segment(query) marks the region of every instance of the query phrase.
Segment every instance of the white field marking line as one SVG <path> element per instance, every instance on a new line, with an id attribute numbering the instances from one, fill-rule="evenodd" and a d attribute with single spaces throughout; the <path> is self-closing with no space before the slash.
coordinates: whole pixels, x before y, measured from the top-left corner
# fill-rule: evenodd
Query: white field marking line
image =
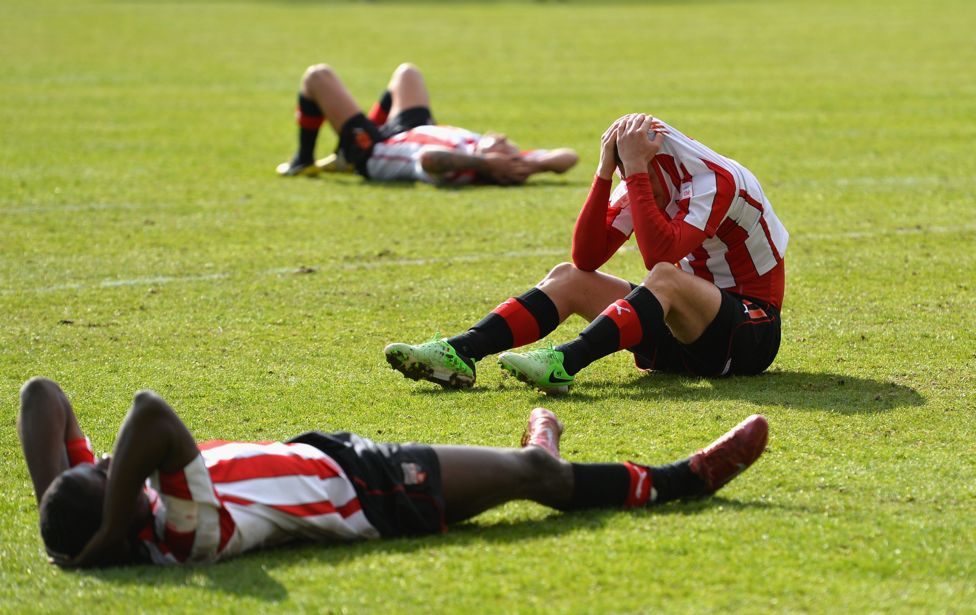
<path id="1" fill-rule="evenodd" d="M 348 271 L 475 262 L 487 260 L 513 260 L 543 256 L 570 257 L 566 249 L 540 249 L 536 250 L 483 254 L 473 254 L 451 257 L 379 260 L 359 263 L 337 263 L 309 266 L 309 273 L 332 270 L 344 270 Z M 110 288 L 146 285 L 146 286 L 227 279 L 238 277 L 228 272 L 216 272 L 209 274 L 194 274 L 182 276 L 156 276 L 126 279 L 108 279 L 97 282 L 73 282 L 47 286 L 17 289 L 0 289 L 0 296 L 21 293 L 43 293 L 91 288 Z M 846 239 L 859 239 L 889 235 L 903 236 L 927 233 L 936 234 L 947 234 L 976 231 L 976 223 L 954 227 L 942 226 L 869 231 L 855 231 L 836 233 L 808 234 L 792 237 L 796 240 L 830 241 Z M 303 273 L 301 267 L 278 267 L 254 272 L 253 277 Z M 637 250 L 635 245 L 621 247 L 621 252 L 632 252 Z"/>
<path id="2" fill-rule="evenodd" d="M 835 186 L 840 187 L 895 187 L 943 185 L 947 187 L 961 187 L 976 184 L 976 177 L 953 177 L 923 176 L 913 177 L 887 176 L 879 177 L 865 176 L 863 177 L 820 179 L 767 180 L 769 186 L 778 188 L 783 187 Z M 157 210 L 168 205 L 147 203 L 143 204 L 126 203 L 118 204 L 95 203 L 91 204 L 77 204 L 60 206 L 54 205 L 22 205 L 18 203 L 1 203 L 0 214 L 6 215 L 63 212 L 106 211 L 117 210 Z"/>
<path id="3" fill-rule="evenodd" d="M 5 215 L 12 214 L 27 214 L 61 212 L 111 211 L 116 210 L 128 210 L 135 211 L 143 209 L 156 209 L 166 206 L 154 205 L 140 205 L 129 203 L 112 204 L 106 203 L 92 203 L 94 204 L 54 206 L 56 205 L 30 206 L 18 206 L 6 209 L 0 204 L 0 213 Z"/>

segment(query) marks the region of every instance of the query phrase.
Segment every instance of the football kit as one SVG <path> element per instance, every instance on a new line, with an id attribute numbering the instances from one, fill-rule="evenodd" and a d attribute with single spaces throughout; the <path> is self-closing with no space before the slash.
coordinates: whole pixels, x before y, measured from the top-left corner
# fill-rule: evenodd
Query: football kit
<path id="1" fill-rule="evenodd" d="M 312 431 L 291 441 L 265 443 L 217 441 L 199 444 L 200 454 L 177 473 L 153 473 L 146 488 L 153 514 L 151 522 L 138 535 L 154 564 L 206 563 L 221 560 L 256 548 L 276 545 L 299 539 L 322 542 L 356 540 L 440 530 L 443 526 L 443 505 L 440 499 L 439 465 L 430 447 L 416 446 L 379 445 L 350 434 L 322 434 Z M 322 450 L 330 446 L 342 457 L 361 460 L 355 464 L 346 461 L 347 471 L 336 458 Z M 417 527 L 417 519 L 423 520 L 423 528 Z"/>

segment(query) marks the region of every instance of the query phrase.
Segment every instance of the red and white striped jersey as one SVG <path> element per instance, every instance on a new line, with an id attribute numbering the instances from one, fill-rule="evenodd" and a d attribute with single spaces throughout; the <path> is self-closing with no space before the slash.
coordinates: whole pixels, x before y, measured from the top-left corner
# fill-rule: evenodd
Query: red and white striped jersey
<path id="1" fill-rule="evenodd" d="M 678 263 L 683 270 L 714 283 L 718 287 L 768 301 L 778 306 L 782 301 L 782 262 L 790 235 L 774 212 L 757 179 L 749 170 L 736 161 L 721 155 L 658 119 L 662 125 L 664 134 L 663 146 L 651 163 L 664 192 L 666 205 L 663 210 L 669 220 L 684 222 L 705 233 L 705 240 Z M 611 195 L 606 224 L 628 238 L 635 230 L 625 182 L 621 182 Z M 780 281 L 771 283 L 762 278 L 774 270 Z"/>
<path id="2" fill-rule="evenodd" d="M 200 444 L 201 453 L 182 470 L 171 474 L 157 473 L 150 477 L 147 489 L 153 512 L 153 527 L 146 527 L 140 535 L 154 563 L 165 564 L 214 562 L 255 548 L 280 544 L 298 538 L 320 541 L 378 538 L 380 533 L 366 519 L 355 491 L 344 471 L 332 458 L 313 446 L 301 443 L 254 443 L 218 441 Z"/>
<path id="3" fill-rule="evenodd" d="M 421 154 L 430 149 L 446 149 L 464 154 L 474 154 L 481 135 L 461 128 L 438 125 L 425 125 L 397 134 L 390 138 L 375 145 L 372 153 L 367 162 L 367 173 L 371 179 L 383 181 L 405 180 L 410 181 L 416 180 L 439 185 L 461 185 L 470 183 L 476 178 L 473 170 L 457 172 L 444 177 L 434 178 L 424 171 L 421 165 Z"/>

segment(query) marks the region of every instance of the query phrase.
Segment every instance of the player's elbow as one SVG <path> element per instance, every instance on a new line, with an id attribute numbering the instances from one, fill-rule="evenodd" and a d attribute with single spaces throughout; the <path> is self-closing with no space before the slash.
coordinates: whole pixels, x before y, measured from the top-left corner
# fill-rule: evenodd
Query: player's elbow
<path id="1" fill-rule="evenodd" d="M 23 406 L 29 405 L 30 400 L 50 395 L 55 394 L 60 390 L 57 384 L 52 380 L 42 377 L 33 377 L 24 383 L 20 390 L 20 398 Z"/>
<path id="2" fill-rule="evenodd" d="M 160 420 L 169 420 L 173 415 L 173 411 L 160 395 L 150 390 L 140 390 L 134 396 L 130 412 L 130 420 L 135 420 L 148 423 L 154 423 Z"/>
<path id="3" fill-rule="evenodd" d="M 574 249 L 571 254 L 571 258 L 574 266 L 580 270 L 590 272 L 597 270 L 602 263 L 599 262 L 591 256 L 580 252 Z"/>

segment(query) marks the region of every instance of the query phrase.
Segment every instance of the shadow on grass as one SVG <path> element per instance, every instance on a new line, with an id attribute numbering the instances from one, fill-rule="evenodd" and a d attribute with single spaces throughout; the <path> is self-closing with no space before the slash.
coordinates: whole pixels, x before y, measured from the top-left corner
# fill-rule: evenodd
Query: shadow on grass
<path id="1" fill-rule="evenodd" d="M 646 401 L 677 402 L 726 400 L 738 400 L 751 402 L 761 406 L 773 406 L 845 414 L 885 412 L 896 408 L 921 406 L 925 401 L 924 397 L 913 388 L 892 382 L 856 377 L 844 374 L 773 371 L 757 376 L 716 379 L 700 379 L 672 374 L 650 373 L 627 383 L 588 380 L 586 372 L 578 380 L 567 401 L 622 399 Z M 557 405 L 561 397 L 548 397 L 540 393 L 540 397 Z"/>
<path id="2" fill-rule="evenodd" d="M 623 513 L 619 510 L 589 510 L 562 514 L 555 512 L 545 518 L 522 521 L 502 521 L 486 525 L 467 523 L 452 526 L 448 533 L 441 535 L 331 544 L 298 543 L 264 551 L 255 552 L 212 566 L 161 567 L 145 565 L 123 568 L 72 571 L 76 574 L 95 577 L 102 581 L 124 585 L 176 586 L 221 592 L 233 596 L 250 598 L 272 603 L 282 602 L 288 598 L 288 588 L 268 573 L 279 567 L 292 567 L 298 564 L 316 564 L 334 566 L 362 557 L 410 554 L 431 549 L 463 548 L 494 544 L 525 543 L 541 539 L 554 538 L 580 531 L 593 531 L 604 527 L 610 518 L 619 514 L 648 515 L 694 515 L 715 507 L 732 510 L 769 509 L 778 505 L 761 501 L 745 502 L 713 497 L 700 500 L 673 503 L 658 507 Z"/>
<path id="3" fill-rule="evenodd" d="M 590 181 L 569 176 L 547 175 L 539 177 L 532 177 L 525 183 L 520 185 L 504 186 L 495 184 L 475 183 L 464 185 L 451 185 L 437 186 L 436 190 L 455 192 L 483 189 L 506 191 L 510 190 L 525 191 L 535 189 L 555 187 L 589 187 Z M 323 173 L 318 175 L 295 178 L 291 180 L 329 183 L 333 183 L 347 186 L 360 184 L 374 188 L 393 190 L 413 190 L 425 184 L 419 181 L 369 181 L 357 174 L 347 173 Z"/>

